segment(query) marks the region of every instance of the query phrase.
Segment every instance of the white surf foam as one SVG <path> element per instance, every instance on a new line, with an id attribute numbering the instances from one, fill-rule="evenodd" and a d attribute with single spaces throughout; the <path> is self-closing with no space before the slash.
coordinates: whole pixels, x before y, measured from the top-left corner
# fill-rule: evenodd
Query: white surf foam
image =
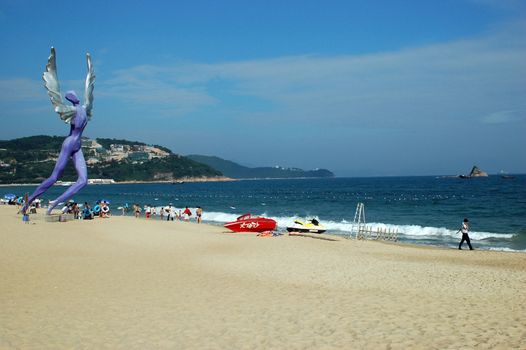
<path id="1" fill-rule="evenodd" d="M 382 223 L 367 223 L 366 226 L 374 231 L 378 229 L 384 230 L 385 229 L 394 231 L 397 230 L 399 234 L 411 239 L 450 238 L 458 239 L 462 236 L 456 230 L 452 230 L 442 227 L 426 227 L 418 225 L 398 225 Z M 307 221 L 305 220 L 315 218 L 320 221 L 329 233 L 348 235 L 352 232 L 355 227 L 352 222 L 344 220 L 337 222 L 323 219 L 316 216 L 306 218 L 296 217 L 279 217 L 269 216 L 265 213 L 260 213 L 261 216 L 267 216 L 277 221 L 278 229 L 283 229 L 293 224 L 294 220 Z M 205 212 L 204 216 L 204 220 L 212 222 L 223 223 L 234 221 L 243 214 L 235 213 L 213 212 Z M 472 240 L 482 240 L 490 238 L 507 239 L 513 238 L 516 235 L 507 233 L 498 233 L 477 231 L 473 231 L 468 234 Z"/>
<path id="2" fill-rule="evenodd" d="M 489 247 L 488 250 L 495 251 L 512 252 L 526 252 L 526 248 L 525 250 L 517 250 L 505 247 Z"/>
<path id="3" fill-rule="evenodd" d="M 234 221 L 240 216 L 243 214 L 236 214 L 220 212 L 205 212 L 203 215 L 203 220 L 220 223 L 224 223 Z"/>

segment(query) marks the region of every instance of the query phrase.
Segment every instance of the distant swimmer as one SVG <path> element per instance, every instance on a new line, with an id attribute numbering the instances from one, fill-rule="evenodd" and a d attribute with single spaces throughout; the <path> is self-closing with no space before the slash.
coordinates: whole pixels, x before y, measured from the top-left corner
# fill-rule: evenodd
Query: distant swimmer
<path id="1" fill-rule="evenodd" d="M 473 249 L 471 245 L 469 235 L 468 235 L 470 227 L 469 222 L 470 221 L 466 218 L 465 218 L 460 228 L 457 232 L 457 235 L 460 231 L 462 234 L 462 238 L 459 244 L 458 250 L 462 250 L 462 245 L 465 240 L 470 250 L 474 250 Z"/>

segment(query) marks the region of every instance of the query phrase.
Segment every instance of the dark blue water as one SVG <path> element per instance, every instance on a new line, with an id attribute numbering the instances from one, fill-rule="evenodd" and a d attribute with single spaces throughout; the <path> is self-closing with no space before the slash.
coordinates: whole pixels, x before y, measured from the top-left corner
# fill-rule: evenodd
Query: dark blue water
<path id="1" fill-rule="evenodd" d="M 179 208 L 200 206 L 204 208 L 204 220 L 212 223 L 221 224 L 245 213 L 265 215 L 277 220 L 280 228 L 286 227 L 296 218 L 316 217 L 329 229 L 328 233 L 346 235 L 350 233 L 357 203 L 364 202 L 366 222 L 373 227 L 390 228 L 404 233 L 399 236 L 402 242 L 454 247 L 458 243 L 459 235 L 455 233 L 465 217 L 469 218 L 472 228 L 470 235 L 476 248 L 526 251 L 526 175 L 519 175 L 512 179 L 503 179 L 499 176 L 468 179 L 425 177 L 342 178 L 324 179 L 269 180 L 172 184 L 137 184 L 91 185 L 82 190 L 74 199 L 78 202 L 94 202 L 98 199 L 110 199 L 114 214 L 119 212 L 116 208 L 125 204 L 138 203 L 142 205 L 164 206 L 171 202 Z M 0 196 L 11 192 L 19 194 L 33 191 L 35 187 L 0 187 Z M 42 197 L 45 201 L 56 198 L 66 187 L 54 186 Z"/>

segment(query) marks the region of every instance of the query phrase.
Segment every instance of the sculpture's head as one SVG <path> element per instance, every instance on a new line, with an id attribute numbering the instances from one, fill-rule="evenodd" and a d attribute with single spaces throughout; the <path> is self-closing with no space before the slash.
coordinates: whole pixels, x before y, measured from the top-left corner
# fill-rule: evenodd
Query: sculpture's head
<path id="1" fill-rule="evenodd" d="M 65 98 L 69 101 L 74 105 L 78 105 L 80 102 L 75 92 L 76 91 L 69 91 L 65 93 Z"/>

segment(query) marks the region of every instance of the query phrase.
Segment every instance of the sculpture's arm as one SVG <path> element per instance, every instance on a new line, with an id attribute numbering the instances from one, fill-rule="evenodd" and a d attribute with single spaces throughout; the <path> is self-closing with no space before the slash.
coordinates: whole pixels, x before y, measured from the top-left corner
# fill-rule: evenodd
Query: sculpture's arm
<path id="1" fill-rule="evenodd" d="M 49 96 L 52 103 L 55 108 L 54 109 L 59 115 L 61 119 L 67 123 L 71 123 L 72 119 L 75 115 L 76 110 L 75 107 L 64 104 L 61 97 L 59 84 L 57 75 L 56 64 L 56 59 L 55 50 L 52 46 L 50 55 L 46 67 L 46 71 L 44 72 L 42 77 Z"/>
<path id="2" fill-rule="evenodd" d="M 90 54 L 88 52 L 87 57 L 87 65 L 88 71 L 85 84 L 85 100 L 84 105 L 88 119 L 91 119 L 92 113 L 91 114 L 93 103 L 93 93 L 95 77 L 94 71 L 92 63 Z"/>

